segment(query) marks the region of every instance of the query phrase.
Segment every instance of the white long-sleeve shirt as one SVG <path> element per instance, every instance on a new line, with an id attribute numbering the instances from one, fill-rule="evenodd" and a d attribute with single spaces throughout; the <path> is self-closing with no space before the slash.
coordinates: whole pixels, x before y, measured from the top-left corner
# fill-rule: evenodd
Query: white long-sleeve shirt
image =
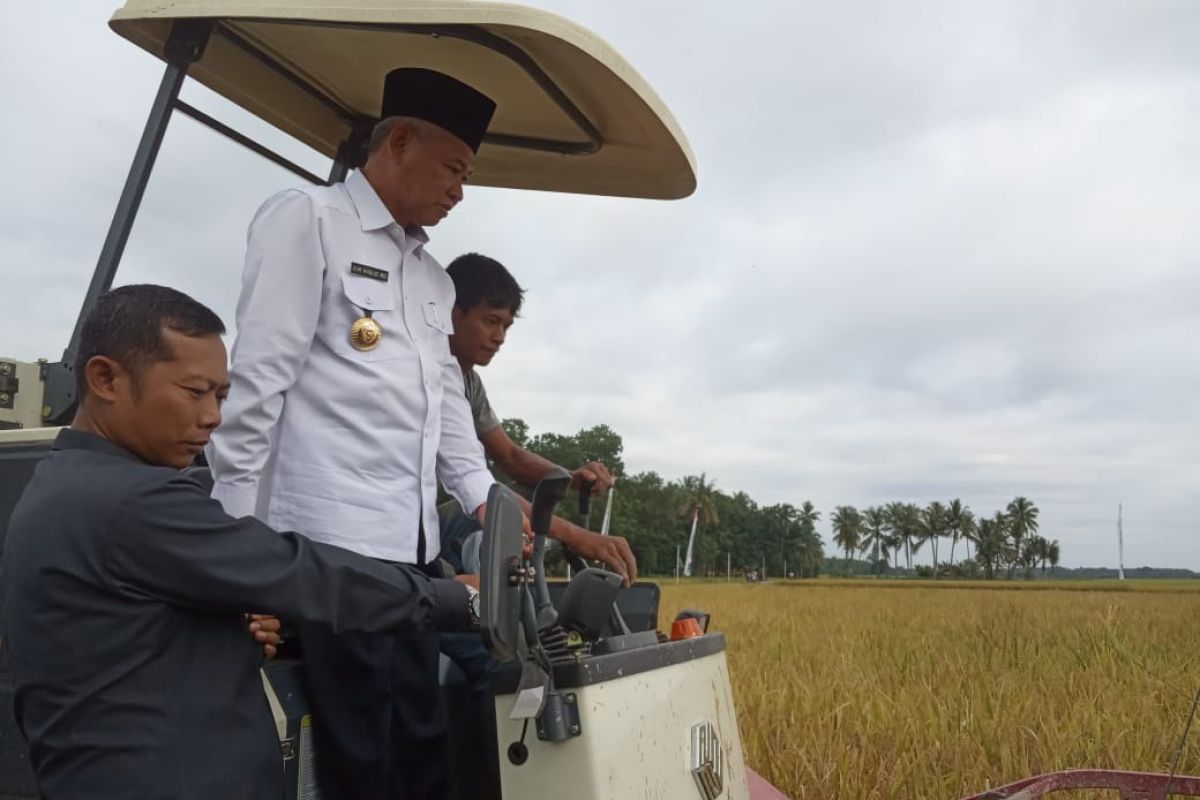
<path id="1" fill-rule="evenodd" d="M 475 433 L 459 367 L 448 347 L 455 288 L 443 269 L 423 248 L 428 238 L 420 228 L 401 229 L 361 172 L 353 172 L 343 184 L 282 192 L 263 203 L 250 226 L 243 286 L 236 313 L 238 334 L 232 352 L 230 393 L 207 454 L 215 481 L 213 494 L 233 516 L 254 515 L 278 529 L 290 530 L 376 558 L 412 564 L 417 560 L 418 520 L 423 520 L 428 561 L 440 551 L 436 499 L 438 477 L 469 514 L 482 504 L 493 481 Z M 368 312 L 384 330 L 377 348 L 363 352 L 351 346 L 350 325 Z"/>

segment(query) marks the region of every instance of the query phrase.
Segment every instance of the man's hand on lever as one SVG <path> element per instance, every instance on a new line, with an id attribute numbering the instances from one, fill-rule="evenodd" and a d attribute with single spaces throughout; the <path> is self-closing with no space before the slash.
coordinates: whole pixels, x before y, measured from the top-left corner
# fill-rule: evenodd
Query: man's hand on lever
<path id="1" fill-rule="evenodd" d="M 631 586 L 637 579 L 637 562 L 626 539 L 619 536 L 604 535 L 586 530 L 564 521 L 563 529 L 556 538 L 564 545 L 569 547 L 585 560 L 594 560 L 602 562 L 614 572 L 622 576 L 625 586 Z"/>
<path id="2" fill-rule="evenodd" d="M 592 461 L 575 470 L 572 474 L 571 489 L 578 489 L 585 485 L 591 485 L 591 495 L 598 495 L 610 489 L 615 484 L 615 479 L 605 464 L 598 461 Z"/>
<path id="3" fill-rule="evenodd" d="M 573 550 L 584 559 L 600 561 L 614 572 L 622 576 L 627 587 L 637 580 L 637 562 L 626 539 L 619 536 L 608 536 L 585 530 L 556 515 L 551 522 L 550 536 Z M 482 527 L 486 512 L 486 504 L 476 509 L 475 515 Z M 523 525 L 526 537 L 533 537 L 527 512 L 523 517 Z M 611 486 L 612 476 L 600 463 L 603 477 L 597 477 L 598 482 L 606 478 Z M 530 557 L 529 546 L 527 542 L 525 556 Z M 578 471 L 576 475 L 584 471 L 585 467 Z M 589 467 L 599 462 L 593 462 Z"/>

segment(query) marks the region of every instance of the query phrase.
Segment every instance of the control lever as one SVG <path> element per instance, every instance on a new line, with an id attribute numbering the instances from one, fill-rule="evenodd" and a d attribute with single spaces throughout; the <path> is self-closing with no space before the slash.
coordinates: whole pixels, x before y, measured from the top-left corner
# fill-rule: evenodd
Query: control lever
<path id="1" fill-rule="evenodd" d="M 579 489 L 578 506 L 581 519 L 581 527 L 586 530 L 590 530 L 591 489 L 595 486 L 593 481 L 582 482 Z M 588 569 L 588 564 L 582 557 L 571 548 L 564 544 L 562 548 L 565 559 L 570 566 L 572 571 L 578 572 Z"/>
<path id="2" fill-rule="evenodd" d="M 534 490 L 531 503 L 531 525 L 534 535 L 533 557 L 534 575 L 534 585 L 536 593 L 536 623 L 539 631 L 545 631 L 557 622 L 557 613 L 550 598 L 544 565 L 545 551 L 552 518 L 556 507 L 566 494 L 571 482 L 571 474 L 560 467 L 555 467 L 544 474 Z"/>
<path id="3" fill-rule="evenodd" d="M 571 474 L 556 466 L 544 475 L 534 490 L 531 503 L 531 525 L 534 535 L 532 562 L 534 592 L 529 592 L 527 584 L 522 596 L 522 618 L 523 632 L 532 660 L 523 660 L 517 698 L 510 713 L 512 719 L 536 720 L 539 737 L 553 741 L 562 741 L 579 735 L 581 730 L 573 697 L 565 698 L 554 689 L 553 666 L 545 645 L 544 635 L 562 631 L 557 625 L 558 614 L 550 600 L 544 565 L 546 543 L 554 510 L 570 488 Z M 509 746 L 510 755 L 523 747 L 523 733 L 521 742 Z M 568 705 L 575 716 L 568 713 Z"/>
<path id="4" fill-rule="evenodd" d="M 585 481 L 580 484 L 578 501 L 582 527 L 586 530 L 590 530 L 590 512 L 592 496 L 592 490 L 595 484 L 595 481 Z"/>

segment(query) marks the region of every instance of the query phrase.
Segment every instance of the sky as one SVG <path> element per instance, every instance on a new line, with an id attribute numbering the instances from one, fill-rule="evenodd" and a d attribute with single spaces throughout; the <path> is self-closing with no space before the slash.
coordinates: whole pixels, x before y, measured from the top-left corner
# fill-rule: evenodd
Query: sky
<path id="1" fill-rule="evenodd" d="M 430 252 L 446 263 L 462 252 L 481 251 L 504 262 L 528 290 L 526 305 L 501 354 L 482 374 L 498 414 L 526 419 L 533 432 L 569 433 L 604 422 L 623 436 L 627 471 L 655 470 L 667 478 L 706 472 L 721 490 L 746 492 L 762 504 L 811 501 L 824 512 L 823 535 L 834 506 L 959 499 L 986 516 L 1023 494 L 1040 507 L 1040 534 L 1060 542 L 1064 566 L 1116 565 L 1116 507 L 1123 502 L 1126 564 L 1200 568 L 1200 414 L 1200 241 L 1196 197 L 1200 179 L 1200 4 L 1186 0 L 744 2 L 550 0 L 533 3 L 593 30 L 629 60 L 672 110 L 697 157 L 698 190 L 688 199 L 667 202 L 472 188 L 451 217 L 431 231 Z M 0 356 L 61 358 L 163 68 L 105 26 L 116 3 L 65 0 L 15 5 L 0 32 L 0 143 L 8 176 L 0 201 Z M 232 322 L 247 225 L 260 202 L 298 179 L 180 116 L 172 122 L 116 283 L 159 281 L 189 292 Z M 188 84 L 182 97 L 324 174 L 329 163 L 199 86 Z"/>

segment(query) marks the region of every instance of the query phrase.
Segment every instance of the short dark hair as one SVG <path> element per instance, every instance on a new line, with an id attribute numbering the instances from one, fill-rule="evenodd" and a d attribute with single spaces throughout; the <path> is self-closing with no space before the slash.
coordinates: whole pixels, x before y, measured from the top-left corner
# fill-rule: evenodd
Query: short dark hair
<path id="1" fill-rule="evenodd" d="M 455 306 L 466 313 L 482 303 L 494 308 L 502 308 L 510 310 L 514 316 L 518 316 L 523 300 L 524 291 L 504 266 L 492 258 L 476 253 L 470 253 L 457 257 L 446 270 L 455 284 L 456 292 Z"/>
<path id="2" fill-rule="evenodd" d="M 141 284 L 121 287 L 101 295 L 84 321 L 74 365 L 78 399 L 82 399 L 86 393 L 86 365 L 91 358 L 102 355 L 113 359 L 130 371 L 136 380 L 138 373 L 149 364 L 173 358 L 173 354 L 163 335 L 163 330 L 168 329 L 190 337 L 225 334 L 225 327 L 220 317 L 207 307 L 182 292 L 158 285 Z"/>

